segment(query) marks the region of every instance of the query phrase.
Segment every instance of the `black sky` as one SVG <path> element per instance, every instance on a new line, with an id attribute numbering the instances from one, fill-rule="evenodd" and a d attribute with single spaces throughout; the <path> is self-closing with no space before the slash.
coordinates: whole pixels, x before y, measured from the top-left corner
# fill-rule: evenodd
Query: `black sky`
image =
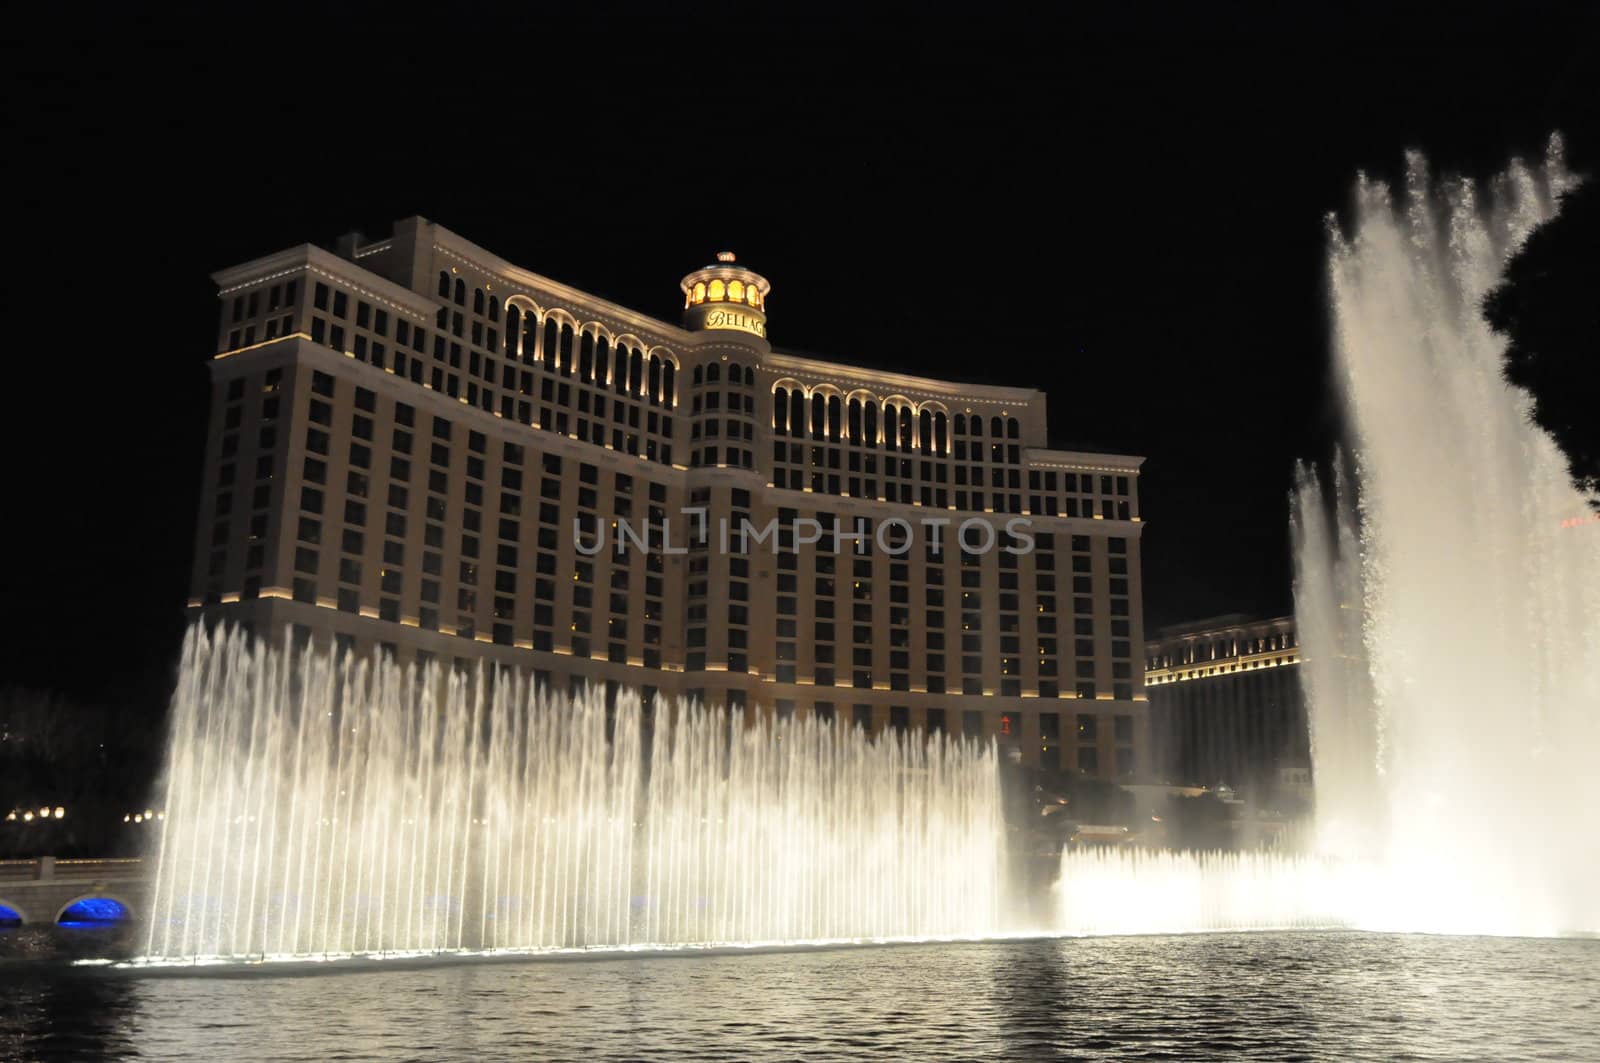
<path id="1" fill-rule="evenodd" d="M 824 18 L 732 4 L 691 20 L 611 6 L 585 16 L 542 5 L 436 5 L 427 23 L 385 8 L 336 4 L 137 13 L 128 7 L 59 9 L 17 32 L 6 63 L 10 258 L 5 405 L 7 497 L 0 589 L 0 679 L 154 711 L 164 696 L 183 619 L 216 307 L 210 271 L 304 241 L 327 244 L 352 227 L 377 236 L 395 219 L 418 212 L 526 267 L 673 321 L 678 277 L 727 247 L 772 279 L 771 333 L 776 345 L 901 371 L 1047 389 L 1054 444 L 1142 454 L 1147 627 L 1228 611 L 1276 613 L 1291 607 L 1285 503 L 1295 459 L 1326 457 L 1338 433 L 1330 391 L 1322 269 L 1324 215 L 1345 205 L 1354 172 L 1397 173 L 1406 147 L 1423 147 L 1439 167 L 1486 175 L 1562 128 L 1578 168 L 1595 169 L 1600 23 L 1586 5 L 1508 5 L 1493 14 L 1297 8 L 1294 20 L 1227 3 L 1109 16 L 1088 5 L 1025 11 L 975 4 L 958 17 L 863 9 Z M 872 296 L 846 296 L 850 277 L 872 277 Z"/>

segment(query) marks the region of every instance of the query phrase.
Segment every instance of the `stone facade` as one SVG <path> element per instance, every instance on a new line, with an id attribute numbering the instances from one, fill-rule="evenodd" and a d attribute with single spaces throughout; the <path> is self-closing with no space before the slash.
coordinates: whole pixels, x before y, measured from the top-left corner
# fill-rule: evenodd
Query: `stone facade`
<path id="1" fill-rule="evenodd" d="M 1032 388 L 953 383 L 801 357 L 771 347 L 765 325 L 771 285 L 728 255 L 683 278 L 684 324 L 665 323 L 515 266 L 430 221 L 411 217 L 381 241 L 346 236 L 333 253 L 307 244 L 216 273 L 222 305 L 191 605 L 194 612 L 352 649 L 463 664 L 485 657 L 563 688 L 592 683 L 782 714 L 817 712 L 871 728 L 922 728 L 998 738 L 1020 762 L 1131 781 L 1151 771 L 1141 660 L 1139 458 L 1052 450 L 1046 445 L 1045 394 Z"/>

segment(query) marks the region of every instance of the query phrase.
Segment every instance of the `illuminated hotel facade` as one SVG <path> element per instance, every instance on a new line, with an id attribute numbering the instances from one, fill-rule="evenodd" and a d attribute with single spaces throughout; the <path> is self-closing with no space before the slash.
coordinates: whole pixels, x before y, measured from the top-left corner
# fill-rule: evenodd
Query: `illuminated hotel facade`
<path id="1" fill-rule="evenodd" d="M 1309 733 L 1297 630 L 1293 616 L 1253 621 L 1241 614 L 1231 614 L 1163 629 L 1147 647 L 1145 678 L 1149 699 L 1154 772 L 1160 781 L 1187 786 L 1228 785 L 1236 790 L 1262 795 L 1309 784 Z"/>
<path id="2" fill-rule="evenodd" d="M 952 383 L 815 360 L 774 350 L 766 336 L 767 281 L 727 255 L 682 279 L 683 324 L 665 323 L 520 268 L 424 218 L 404 219 L 385 240 L 346 236 L 333 253 L 307 244 L 216 273 L 222 306 L 190 611 L 340 648 L 464 666 L 484 657 L 564 690 L 591 684 L 780 714 L 814 713 L 865 726 L 994 736 L 1020 764 L 1111 779 L 1143 779 L 1152 769 L 1141 662 L 1139 458 L 1048 449 L 1044 394 L 1036 389 Z M 745 521 L 762 539 L 740 542 Z"/>

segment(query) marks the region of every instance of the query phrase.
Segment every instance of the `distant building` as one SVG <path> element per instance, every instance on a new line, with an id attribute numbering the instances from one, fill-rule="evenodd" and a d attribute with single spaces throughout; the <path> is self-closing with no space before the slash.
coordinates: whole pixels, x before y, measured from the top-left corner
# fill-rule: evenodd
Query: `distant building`
<path id="1" fill-rule="evenodd" d="M 222 314 L 212 368 L 214 389 L 190 604 L 193 611 L 352 650 L 465 666 L 481 658 L 528 671 L 553 688 L 627 687 L 777 714 L 812 713 L 865 726 L 994 736 L 1023 764 L 1124 781 L 1149 775 L 1148 722 L 1137 649 L 1142 645 L 1138 457 L 1050 450 L 1044 393 L 1034 388 L 956 383 L 819 360 L 775 349 L 766 337 L 770 283 L 728 254 L 681 279 L 682 324 L 665 322 L 527 270 L 423 218 L 407 218 L 385 239 L 343 238 L 334 252 L 305 244 L 217 272 Z M 906 342 L 966 349 L 979 372 L 988 356 L 978 333 L 935 325 Z M 840 258 L 839 286 L 868 299 L 886 284 L 875 264 Z M 737 535 L 744 520 L 775 535 L 741 548 Z M 630 529 L 651 543 L 613 549 Z"/>
<path id="2" fill-rule="evenodd" d="M 1150 702 L 1153 759 L 1157 778 L 1176 785 L 1216 787 L 1225 784 L 1246 795 L 1259 796 L 1303 788 L 1309 773 L 1309 739 L 1298 642 L 1293 616 L 1255 621 L 1237 613 L 1159 630 L 1159 637 L 1147 645 L 1145 682 Z"/>

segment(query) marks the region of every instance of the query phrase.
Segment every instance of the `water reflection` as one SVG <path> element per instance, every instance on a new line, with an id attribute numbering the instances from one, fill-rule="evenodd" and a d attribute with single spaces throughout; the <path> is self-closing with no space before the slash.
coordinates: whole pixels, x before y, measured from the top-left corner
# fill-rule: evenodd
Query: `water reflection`
<path id="1" fill-rule="evenodd" d="M 1534 1060 L 1587 1058 L 1600 1040 L 1600 1020 L 1588 1006 L 1600 996 L 1600 941 L 1454 938 L 1311 932 L 1082 939 L 713 956 L 627 958 L 210 977 L 140 977 L 33 965 L 0 967 L 0 1059 L 131 1058 L 183 1061 L 243 1058 L 286 1063 L 372 1057 L 439 1060 L 760 1059 L 1098 1059 L 1369 1058 Z"/>
<path id="2" fill-rule="evenodd" d="M 141 986 L 137 983 L 64 968 L 4 968 L 5 1004 L 0 1022 L 0 1057 L 8 1060 L 112 1058 L 138 1054 L 136 1039 L 141 1009 Z"/>

